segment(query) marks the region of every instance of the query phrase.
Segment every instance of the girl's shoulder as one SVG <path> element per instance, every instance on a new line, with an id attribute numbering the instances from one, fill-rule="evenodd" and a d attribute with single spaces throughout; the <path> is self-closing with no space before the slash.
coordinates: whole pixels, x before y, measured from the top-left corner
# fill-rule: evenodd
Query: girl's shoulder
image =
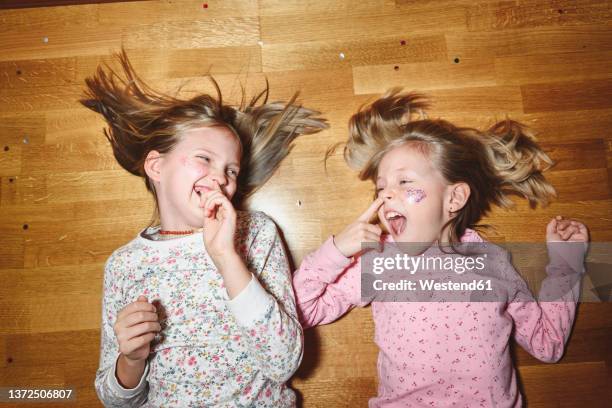
<path id="1" fill-rule="evenodd" d="M 472 242 L 485 242 L 485 239 L 475 230 L 468 228 L 467 227 L 460 239 L 461 243 Z"/>
<path id="2" fill-rule="evenodd" d="M 137 236 L 132 239 L 132 240 L 113 251 L 107 261 L 107 266 L 116 266 L 119 264 L 133 263 L 138 262 L 138 259 L 146 255 L 147 249 L 147 241 L 142 237 L 142 233 L 148 229 L 146 228 L 139 232 Z"/>
<path id="3" fill-rule="evenodd" d="M 276 224 L 267 214 L 261 211 L 243 211 L 239 210 L 237 213 L 237 233 L 241 236 L 247 237 L 248 236 L 254 237 L 262 232 L 275 233 L 276 231 Z"/>
<path id="4" fill-rule="evenodd" d="M 463 236 L 461 237 L 459 246 L 468 250 L 465 252 L 472 252 L 486 254 L 490 260 L 495 260 L 500 265 L 505 265 L 509 263 L 510 257 L 510 252 L 506 249 L 485 239 L 475 230 L 467 228 L 465 231 Z"/>

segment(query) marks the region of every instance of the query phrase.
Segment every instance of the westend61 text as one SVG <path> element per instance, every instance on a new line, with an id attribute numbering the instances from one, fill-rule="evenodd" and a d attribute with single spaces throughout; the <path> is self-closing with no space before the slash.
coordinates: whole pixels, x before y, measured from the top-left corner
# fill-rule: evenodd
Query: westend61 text
<path id="1" fill-rule="evenodd" d="M 373 283 L 374 290 L 379 291 L 414 291 L 418 290 L 453 291 L 493 291 L 491 280 L 474 280 L 470 282 L 437 282 L 433 280 L 419 280 L 417 282 L 411 280 L 403 280 L 396 282 L 384 282 L 381 280 L 375 280 Z M 418 282 L 419 288 L 417 288 L 417 283 Z"/>

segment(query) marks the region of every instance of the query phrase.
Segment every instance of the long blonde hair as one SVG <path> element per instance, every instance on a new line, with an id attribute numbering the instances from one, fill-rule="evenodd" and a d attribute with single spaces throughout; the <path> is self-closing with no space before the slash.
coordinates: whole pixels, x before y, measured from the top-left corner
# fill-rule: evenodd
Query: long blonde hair
<path id="1" fill-rule="evenodd" d="M 553 161 L 538 145 L 534 136 L 522 124 L 508 119 L 495 124 L 485 131 L 461 127 L 440 119 L 415 119 L 413 114 L 427 108 L 428 104 L 424 96 L 413 93 L 402 93 L 400 88 L 394 88 L 374 102 L 361 108 L 349 121 L 349 137 L 344 150 L 344 157 L 350 167 L 359 171 L 359 179 L 376 181 L 379 164 L 385 154 L 394 148 L 406 143 L 414 144 L 431 160 L 434 166 L 450 184 L 464 182 L 469 185 L 471 193 L 466 205 L 455 213 L 449 222 L 451 243 L 457 243 L 467 228 L 478 229 L 478 223 L 490 210 L 492 205 L 511 209 L 514 204 L 509 196 L 517 195 L 526 199 L 532 208 L 538 205 L 546 206 L 557 193 L 542 173 L 553 165 Z"/>
<path id="2" fill-rule="evenodd" d="M 326 120 L 318 117 L 319 112 L 296 105 L 297 92 L 288 102 L 268 102 L 269 88 L 266 81 L 266 88 L 246 104 L 244 94 L 240 106 L 236 107 L 224 104 L 220 88 L 214 78 L 210 79 L 216 91 L 216 96 L 204 94 L 185 100 L 155 91 L 139 78 L 132 66 L 124 49 L 116 56 L 121 64 L 123 77 L 109 67 L 99 66 L 95 74 L 86 79 L 86 97 L 79 101 L 86 107 L 104 116 L 109 128 L 104 129 L 104 134 L 111 144 L 115 158 L 121 166 L 132 174 L 143 177 L 147 188 L 154 196 L 157 210 L 157 196 L 153 185 L 146 175 L 144 168 L 145 159 L 150 151 L 155 150 L 163 154 L 168 152 L 176 145 L 182 132 L 199 127 L 225 127 L 238 136 L 242 146 L 241 170 L 238 179 L 238 189 L 233 202 L 238 205 L 267 181 L 290 151 L 295 138 L 302 135 L 315 133 L 328 127 Z"/>

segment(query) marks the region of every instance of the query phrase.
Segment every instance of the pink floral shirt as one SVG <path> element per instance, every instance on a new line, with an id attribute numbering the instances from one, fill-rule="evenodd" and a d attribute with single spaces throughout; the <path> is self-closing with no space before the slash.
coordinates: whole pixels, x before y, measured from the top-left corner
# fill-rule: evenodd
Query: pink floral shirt
<path id="1" fill-rule="evenodd" d="M 222 278 L 205 250 L 202 233 L 170 240 L 156 241 L 144 237 L 156 231 L 150 228 L 111 255 L 105 267 L 100 365 L 96 375 L 95 386 L 100 400 L 108 407 L 204 407 L 295 407 L 295 393 L 284 384 L 301 363 L 303 347 L 302 329 L 298 321 L 287 258 L 275 225 L 264 213 L 238 212 L 236 245 L 253 275 L 250 283 L 237 297 L 229 300 Z M 139 385 L 133 389 L 124 389 L 118 382 L 115 374 L 118 346 L 113 328 L 118 312 L 126 305 L 136 300 L 140 294 L 160 305 L 162 333 L 152 342 L 152 350 Z"/>
<path id="2" fill-rule="evenodd" d="M 558 246 L 548 247 L 550 262 L 547 268 L 547 277 L 542 284 L 540 295 L 561 284 L 569 288 L 559 301 L 536 302 L 521 276 L 513 268 L 506 251 L 492 244 L 486 243 L 500 254 L 500 262 L 495 267 L 495 273 L 509 283 L 513 290 L 509 292 L 507 301 L 485 302 L 372 302 L 372 311 L 375 324 L 375 341 L 379 348 L 378 365 L 379 386 L 378 395 L 369 401 L 369 407 L 521 407 L 522 403 L 510 354 L 509 343 L 511 336 L 532 355 L 545 362 L 555 362 L 561 358 L 573 323 L 580 287 L 580 275 L 583 271 L 584 246 L 573 247 L 574 252 L 560 251 Z M 316 251 L 306 257 L 293 279 L 300 319 L 305 328 L 332 322 L 354 307 L 367 305 L 370 301 L 361 297 L 361 258 L 348 259 L 339 252 L 331 237 Z M 461 239 L 465 242 L 483 242 L 476 232 L 469 229 Z"/>

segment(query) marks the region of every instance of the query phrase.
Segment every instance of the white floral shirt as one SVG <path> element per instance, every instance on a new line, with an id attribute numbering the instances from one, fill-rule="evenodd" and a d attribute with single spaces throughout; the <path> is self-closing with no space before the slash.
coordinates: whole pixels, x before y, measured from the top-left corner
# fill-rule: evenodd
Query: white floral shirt
<path id="1" fill-rule="evenodd" d="M 295 407 L 295 393 L 284 384 L 300 365 L 303 349 L 302 329 L 297 319 L 290 272 L 284 248 L 274 223 L 263 212 L 238 212 L 236 247 L 253 275 L 251 282 L 238 296 L 229 301 L 223 280 L 205 249 L 201 233 L 169 240 L 157 241 L 146 238 L 156 232 L 156 228 L 147 228 L 128 244 L 115 251 L 105 264 L 100 365 L 96 375 L 95 386 L 100 399 L 107 407 Z M 135 389 L 126 389 L 119 385 L 115 373 L 119 347 L 113 329 L 118 311 L 144 294 L 150 302 L 154 301 L 160 314 L 161 334 L 154 340 L 142 379 Z"/>

